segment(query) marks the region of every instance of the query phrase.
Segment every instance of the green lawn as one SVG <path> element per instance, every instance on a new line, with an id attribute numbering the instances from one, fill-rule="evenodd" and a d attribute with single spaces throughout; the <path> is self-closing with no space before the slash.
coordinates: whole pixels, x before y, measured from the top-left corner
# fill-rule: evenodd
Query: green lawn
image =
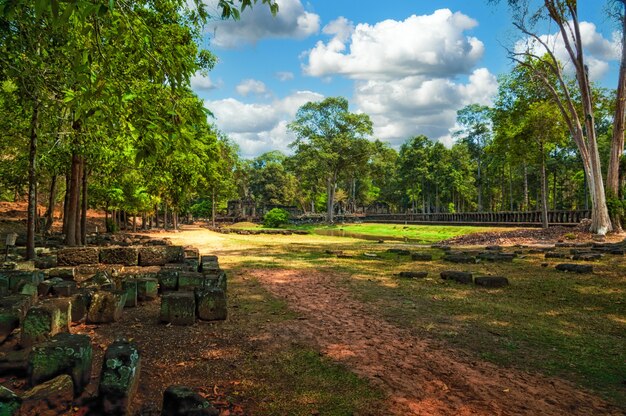
<path id="1" fill-rule="evenodd" d="M 369 223 L 352 223 L 350 224 L 329 225 L 319 224 L 310 224 L 294 226 L 285 226 L 286 229 L 293 229 L 304 230 L 314 233 L 318 233 L 322 234 L 331 233 L 337 236 L 341 236 L 342 232 L 346 233 L 350 236 L 358 238 L 360 234 L 365 237 L 378 237 L 382 239 L 387 238 L 400 240 L 407 239 L 414 243 L 425 244 L 430 244 L 434 243 L 462 235 L 492 231 L 512 230 L 513 228 L 494 227 L 430 225 L 413 225 L 391 224 Z M 263 229 L 263 226 L 251 223 L 236 223 L 229 228 L 246 229 Z"/>

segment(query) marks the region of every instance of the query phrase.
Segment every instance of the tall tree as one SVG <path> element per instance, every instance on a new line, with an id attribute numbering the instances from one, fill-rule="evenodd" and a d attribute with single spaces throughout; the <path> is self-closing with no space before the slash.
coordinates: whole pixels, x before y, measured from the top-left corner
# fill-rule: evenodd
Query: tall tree
<path id="1" fill-rule="evenodd" d="M 310 102 L 299 108 L 294 121 L 289 124 L 289 129 L 294 132 L 297 138 L 290 146 L 295 147 L 296 154 L 304 155 L 317 165 L 320 173 L 325 176 L 327 197 L 327 221 L 332 223 L 334 218 L 334 202 L 337 183 L 341 175 L 355 167 L 365 165 L 369 157 L 371 146 L 367 138 L 373 133 L 372 123 L 367 114 L 357 114 L 349 112 L 348 101 L 342 97 L 329 97 L 320 102 Z"/>

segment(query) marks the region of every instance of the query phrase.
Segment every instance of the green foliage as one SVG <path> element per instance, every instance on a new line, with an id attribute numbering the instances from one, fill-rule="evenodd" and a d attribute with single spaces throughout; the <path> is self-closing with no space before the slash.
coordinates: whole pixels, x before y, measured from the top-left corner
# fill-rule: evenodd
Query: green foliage
<path id="1" fill-rule="evenodd" d="M 288 223 L 290 215 L 286 210 L 278 208 L 273 208 L 264 215 L 263 223 L 265 227 L 271 228 L 275 228 L 279 227 Z"/>
<path id="2" fill-rule="evenodd" d="M 211 201 L 204 199 L 194 204 L 189 208 L 189 212 L 196 218 L 210 218 L 212 211 Z"/>

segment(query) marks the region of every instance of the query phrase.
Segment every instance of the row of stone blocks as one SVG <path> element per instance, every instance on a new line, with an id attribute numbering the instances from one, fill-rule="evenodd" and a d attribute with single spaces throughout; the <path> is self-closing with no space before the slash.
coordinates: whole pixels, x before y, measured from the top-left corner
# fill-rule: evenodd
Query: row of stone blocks
<path id="1" fill-rule="evenodd" d="M 509 284 L 507 277 L 497 276 L 478 276 L 474 277 L 472 273 L 460 271 L 444 271 L 440 273 L 441 279 L 455 281 L 464 284 L 476 284 L 474 285 L 490 288 L 494 288 L 506 286 Z M 424 278 L 428 276 L 428 272 L 421 272 L 407 271 L 398 273 L 398 277 L 409 278 Z"/>
<path id="2" fill-rule="evenodd" d="M 167 263 L 182 263 L 185 258 L 192 258 L 194 249 L 187 250 L 181 246 L 164 246 L 116 247 L 88 247 L 66 248 L 58 250 L 56 262 L 58 266 L 74 266 L 86 264 L 112 264 L 128 266 L 161 266 Z"/>

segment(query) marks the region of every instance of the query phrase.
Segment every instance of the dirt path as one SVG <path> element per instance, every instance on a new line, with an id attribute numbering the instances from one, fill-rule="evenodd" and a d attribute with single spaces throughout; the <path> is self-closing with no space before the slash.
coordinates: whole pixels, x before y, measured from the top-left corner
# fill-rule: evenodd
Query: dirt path
<path id="1" fill-rule="evenodd" d="M 326 274 L 288 270 L 252 270 L 251 275 L 257 278 L 274 295 L 287 301 L 291 308 L 303 316 L 288 331 L 291 336 L 300 336 L 314 341 L 325 354 L 346 365 L 389 394 L 390 414 L 405 415 L 579 415 L 624 414 L 593 395 L 583 392 L 566 382 L 499 367 L 482 361 L 470 361 L 451 350 L 442 350 L 417 337 L 374 316 L 367 306 L 351 298 L 349 294 L 333 283 L 333 277 Z"/>

